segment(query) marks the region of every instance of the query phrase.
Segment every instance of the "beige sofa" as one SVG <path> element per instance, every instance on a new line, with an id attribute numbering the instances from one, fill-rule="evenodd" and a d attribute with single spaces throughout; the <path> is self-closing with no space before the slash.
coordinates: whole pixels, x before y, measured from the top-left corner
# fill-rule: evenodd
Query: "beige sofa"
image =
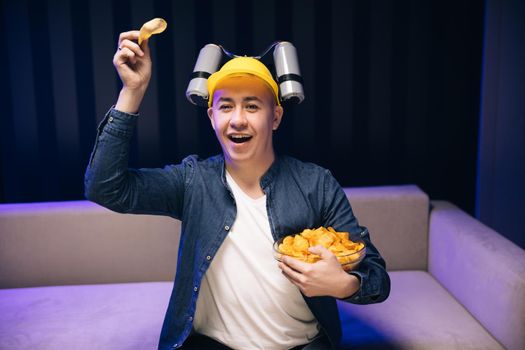
<path id="1" fill-rule="evenodd" d="M 0 205 L 0 349 L 155 349 L 172 286 L 176 263 L 180 223 L 170 218 L 162 217 L 117 214 L 86 201 Z M 342 348 L 367 349 L 525 349 L 525 251 L 447 202 L 430 200 L 417 186 L 405 186 L 358 188 L 345 189 L 360 223 L 368 227 L 373 240 L 385 257 L 392 281 L 391 295 L 385 303 L 361 306 L 339 302 L 343 333 Z"/>

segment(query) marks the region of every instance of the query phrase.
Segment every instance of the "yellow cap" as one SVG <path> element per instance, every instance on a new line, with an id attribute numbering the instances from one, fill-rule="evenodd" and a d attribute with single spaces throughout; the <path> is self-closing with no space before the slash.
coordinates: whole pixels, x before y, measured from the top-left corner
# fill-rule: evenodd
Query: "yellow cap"
<path id="1" fill-rule="evenodd" d="M 257 59 L 250 57 L 236 57 L 225 63 L 220 70 L 212 74 L 208 79 L 207 85 L 209 96 L 208 106 L 211 107 L 213 100 L 213 95 L 217 85 L 222 80 L 227 77 L 245 73 L 254 75 L 260 78 L 268 84 L 274 93 L 278 105 L 280 105 L 278 94 L 278 86 L 267 67 Z"/>

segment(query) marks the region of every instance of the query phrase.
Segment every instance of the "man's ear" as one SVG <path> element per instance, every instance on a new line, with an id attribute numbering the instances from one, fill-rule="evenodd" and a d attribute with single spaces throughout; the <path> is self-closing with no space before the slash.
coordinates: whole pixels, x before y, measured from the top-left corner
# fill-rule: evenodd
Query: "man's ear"
<path id="1" fill-rule="evenodd" d="M 284 111 L 283 107 L 279 105 L 276 105 L 274 108 L 274 113 L 273 124 L 272 128 L 274 131 L 277 130 L 281 122 Z"/>
<path id="2" fill-rule="evenodd" d="M 213 109 L 214 108 L 210 107 L 207 109 L 207 113 L 210 120 L 211 125 L 213 129 L 214 131 L 215 129 L 215 128 L 213 120 Z"/>

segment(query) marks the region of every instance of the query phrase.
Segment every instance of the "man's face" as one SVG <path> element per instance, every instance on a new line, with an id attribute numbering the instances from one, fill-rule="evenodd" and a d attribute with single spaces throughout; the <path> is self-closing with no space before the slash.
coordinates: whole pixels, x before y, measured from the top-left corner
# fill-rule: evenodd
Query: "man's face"
<path id="1" fill-rule="evenodd" d="M 283 112 L 282 107 L 276 105 L 274 96 L 269 87 L 258 77 L 247 75 L 226 78 L 218 84 L 213 96 L 213 105 L 208 110 L 208 115 L 227 161 L 238 163 L 253 161 L 264 161 L 273 160 L 274 155 L 272 141 L 272 132 L 278 128 Z"/>

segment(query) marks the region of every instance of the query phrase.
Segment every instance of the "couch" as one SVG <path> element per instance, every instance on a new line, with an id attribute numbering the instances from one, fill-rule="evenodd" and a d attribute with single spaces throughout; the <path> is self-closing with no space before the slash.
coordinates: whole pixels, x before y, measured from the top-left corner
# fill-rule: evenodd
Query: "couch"
<path id="1" fill-rule="evenodd" d="M 0 205 L 0 349 L 155 349 L 172 286 L 177 260 L 179 221 L 165 217 L 117 214 L 87 201 Z M 448 202 L 431 200 L 416 185 L 344 189 L 361 224 L 369 228 L 372 239 L 385 258 L 392 282 L 391 294 L 385 302 L 368 306 L 338 302 L 343 330 L 342 348 L 365 349 L 525 349 L 525 251 Z"/>

